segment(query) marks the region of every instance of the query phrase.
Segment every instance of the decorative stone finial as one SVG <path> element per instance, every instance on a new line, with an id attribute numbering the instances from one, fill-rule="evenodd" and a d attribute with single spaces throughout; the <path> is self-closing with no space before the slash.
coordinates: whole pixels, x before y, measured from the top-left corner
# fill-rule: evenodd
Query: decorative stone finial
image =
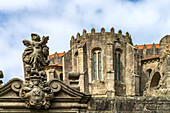
<path id="1" fill-rule="evenodd" d="M 114 33 L 114 31 L 115 31 L 113 27 L 110 29 L 111 34 L 112 33 Z"/>
<path id="2" fill-rule="evenodd" d="M 101 33 L 105 33 L 105 30 L 102 26 L 101 31 Z"/>
<path id="3" fill-rule="evenodd" d="M 77 36 L 78 39 L 80 37 L 80 33 L 78 31 Z"/>
<path id="4" fill-rule="evenodd" d="M 128 37 L 129 35 L 128 31 L 127 33 L 126 31 L 125 36 Z"/>
<path id="5" fill-rule="evenodd" d="M 83 30 L 83 35 L 87 34 L 86 33 L 86 30 L 84 28 Z"/>
<path id="6" fill-rule="evenodd" d="M 122 31 L 120 30 L 119 29 L 118 34 L 121 34 L 122 36 Z"/>
<path id="7" fill-rule="evenodd" d="M 92 35 L 93 34 L 95 33 L 95 29 L 93 27 L 91 30 Z"/>
<path id="8" fill-rule="evenodd" d="M 74 40 L 74 36 L 72 34 L 71 40 Z"/>
<path id="9" fill-rule="evenodd" d="M 152 46 L 152 48 L 155 48 L 155 43 L 153 43 Z"/>
<path id="10" fill-rule="evenodd" d="M 144 43 L 143 49 L 147 49 L 146 45 Z"/>
<path id="11" fill-rule="evenodd" d="M 61 87 L 54 87 L 48 83 L 47 82 L 47 76 L 45 71 L 45 67 L 49 64 L 49 58 L 48 60 L 49 53 L 49 49 L 46 45 L 49 39 L 49 37 L 47 36 L 43 36 L 41 40 L 40 36 L 37 34 L 33 33 L 31 34 L 32 40 L 33 41 L 23 40 L 24 45 L 27 47 L 24 52 L 23 54 L 23 58 L 25 75 L 25 80 L 19 92 L 20 97 L 25 101 L 26 105 L 26 107 L 31 108 L 36 108 L 38 109 L 43 108 L 47 109 L 50 105 L 50 101 L 53 97 L 55 91 L 60 91 L 55 89 L 59 88 Z"/>

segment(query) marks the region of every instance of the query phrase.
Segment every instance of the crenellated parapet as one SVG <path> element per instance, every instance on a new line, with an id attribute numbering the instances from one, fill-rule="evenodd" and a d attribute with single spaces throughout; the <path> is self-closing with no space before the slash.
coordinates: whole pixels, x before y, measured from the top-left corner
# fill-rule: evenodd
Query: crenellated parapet
<path id="1" fill-rule="evenodd" d="M 160 50 L 159 45 L 160 44 L 156 44 L 154 43 L 152 44 L 148 44 L 140 45 L 136 45 L 137 48 L 139 52 L 141 57 L 144 58 L 148 58 L 156 55 L 160 55 L 158 54 Z"/>
<path id="2" fill-rule="evenodd" d="M 133 45 L 132 42 L 131 35 L 127 32 L 124 34 L 122 34 L 122 30 L 118 30 L 118 33 L 115 33 L 115 29 L 112 27 L 110 30 L 110 32 L 106 32 L 105 30 L 106 29 L 102 27 L 100 32 L 95 32 L 97 31 L 93 28 L 92 28 L 90 33 L 86 33 L 88 32 L 84 29 L 83 28 L 82 35 L 80 35 L 79 31 L 76 36 L 76 37 L 73 36 L 71 37 L 70 46 L 72 48 L 78 45 L 82 42 L 87 40 L 92 41 L 92 39 L 95 40 L 95 39 L 98 40 L 106 40 L 108 39 L 113 42 L 115 40 L 118 38 L 121 40 L 119 41 L 125 41 L 123 42 L 130 43 L 132 45 Z"/>

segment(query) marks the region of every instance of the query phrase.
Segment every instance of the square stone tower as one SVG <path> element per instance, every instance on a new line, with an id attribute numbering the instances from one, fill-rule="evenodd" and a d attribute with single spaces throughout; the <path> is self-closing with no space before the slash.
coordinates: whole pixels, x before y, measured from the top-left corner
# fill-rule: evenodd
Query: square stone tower
<path id="1" fill-rule="evenodd" d="M 91 33 L 86 33 L 86 30 L 83 30 L 83 34 L 77 33 L 76 39 L 72 36 L 70 43 L 70 50 L 63 55 L 62 63 L 63 67 L 63 77 L 65 82 L 74 88 L 75 86 L 79 86 L 79 91 L 91 94 L 95 97 L 111 97 L 118 96 L 135 95 L 139 95 L 140 71 L 140 60 L 137 48 L 133 46 L 131 37 L 127 31 L 125 35 L 122 35 L 122 31 L 120 29 L 117 34 L 114 32 L 114 28 L 110 28 L 110 32 L 105 32 L 105 28 L 101 28 L 101 33 L 95 33 L 95 28 L 91 28 Z M 79 78 L 76 80 L 70 79 L 72 75 L 71 73 L 79 74 Z"/>

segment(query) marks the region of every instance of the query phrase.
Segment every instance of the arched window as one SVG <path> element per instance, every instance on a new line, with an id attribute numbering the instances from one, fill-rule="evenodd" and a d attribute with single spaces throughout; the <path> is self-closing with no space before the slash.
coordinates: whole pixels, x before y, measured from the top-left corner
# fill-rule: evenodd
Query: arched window
<path id="1" fill-rule="evenodd" d="M 98 78 L 101 79 L 101 52 L 98 52 Z"/>
<path id="2" fill-rule="evenodd" d="M 157 86 L 158 86 L 159 82 L 161 77 L 159 72 L 157 72 L 153 75 L 150 85 L 150 87 L 153 88 Z"/>
<path id="3" fill-rule="evenodd" d="M 78 73 L 78 52 L 76 52 L 74 56 L 74 71 L 77 71 Z"/>
<path id="4" fill-rule="evenodd" d="M 149 78 L 151 75 L 152 69 L 149 69 L 145 72 L 147 72 Z"/>
<path id="5" fill-rule="evenodd" d="M 120 80 L 120 53 L 118 53 L 118 80 Z"/>
<path id="6" fill-rule="evenodd" d="M 94 79 L 97 79 L 97 73 L 96 60 L 96 53 L 94 53 L 93 57 L 94 55 Z"/>
<path id="7" fill-rule="evenodd" d="M 114 58 L 114 66 L 115 76 L 115 80 L 117 80 L 117 53 L 115 53 Z"/>
<path id="8" fill-rule="evenodd" d="M 99 50 L 95 50 L 93 53 L 93 60 L 94 74 L 94 79 L 101 79 L 102 78 L 101 75 L 101 51 Z"/>
<path id="9" fill-rule="evenodd" d="M 113 71 L 115 67 L 114 68 L 115 64 L 114 62 L 115 60 L 115 54 L 114 43 L 112 47 L 113 55 Z"/>
<path id="10" fill-rule="evenodd" d="M 121 63 L 120 59 L 121 57 L 121 53 L 118 51 L 117 50 L 114 54 L 113 59 L 114 63 L 113 61 L 114 66 L 113 64 L 114 67 L 113 67 L 115 74 L 115 78 L 114 76 L 115 80 L 120 80 L 121 76 L 120 78 L 121 74 L 121 66 L 120 68 Z"/>

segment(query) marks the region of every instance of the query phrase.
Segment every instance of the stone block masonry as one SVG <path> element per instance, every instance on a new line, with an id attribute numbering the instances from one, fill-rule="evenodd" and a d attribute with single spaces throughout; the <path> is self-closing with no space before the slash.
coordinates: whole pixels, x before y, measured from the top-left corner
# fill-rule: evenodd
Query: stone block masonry
<path id="1" fill-rule="evenodd" d="M 89 104 L 88 113 L 169 113 L 170 111 L 170 97 L 148 97 L 142 96 L 144 97 L 123 97 L 105 98 L 106 97 L 100 98 L 92 98 Z"/>

